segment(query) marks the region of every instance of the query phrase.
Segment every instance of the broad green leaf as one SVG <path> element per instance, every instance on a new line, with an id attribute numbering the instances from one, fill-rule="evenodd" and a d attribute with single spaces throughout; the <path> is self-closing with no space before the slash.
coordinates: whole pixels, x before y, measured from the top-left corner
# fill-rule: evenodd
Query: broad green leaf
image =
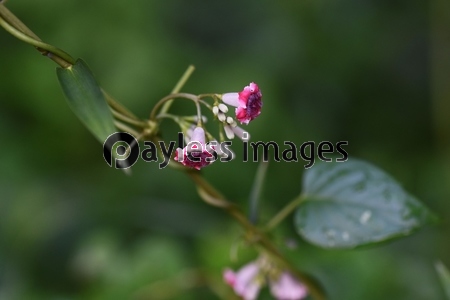
<path id="1" fill-rule="evenodd" d="M 72 67 L 66 69 L 62 68 L 57 68 L 57 73 L 58 79 L 63 90 L 69 105 L 72 110 L 82 122 L 101 143 L 103 144 L 109 135 L 116 131 L 114 124 L 112 115 L 101 90 L 96 81 L 91 71 L 83 60 L 78 59 Z"/>
<path id="2" fill-rule="evenodd" d="M 435 264 L 435 268 L 437 272 L 443 288 L 448 299 L 450 300 L 450 272 L 442 262 L 438 262 Z"/>
<path id="3" fill-rule="evenodd" d="M 350 248 L 379 242 L 396 237 L 408 234 L 433 219 L 433 215 L 417 199 L 410 195 L 390 176 L 378 168 L 366 162 L 355 159 L 350 159 L 345 162 L 322 162 L 305 171 L 303 182 L 303 201 L 297 209 L 295 216 L 295 224 L 299 234 L 312 243 L 325 248 Z"/>

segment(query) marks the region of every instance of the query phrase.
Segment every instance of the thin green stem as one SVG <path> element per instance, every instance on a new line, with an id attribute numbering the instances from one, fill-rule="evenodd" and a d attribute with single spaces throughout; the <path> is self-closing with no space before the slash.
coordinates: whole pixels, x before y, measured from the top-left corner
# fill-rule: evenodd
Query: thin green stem
<path id="1" fill-rule="evenodd" d="M 450 272 L 446 267 L 441 261 L 439 261 L 435 263 L 435 269 L 438 274 L 439 278 L 440 281 L 443 288 L 444 289 L 448 299 L 450 299 Z"/>
<path id="2" fill-rule="evenodd" d="M 202 127 L 202 116 L 201 112 L 200 103 L 201 102 L 197 101 L 195 103 L 197 111 L 197 118 L 198 116 L 197 125 L 198 127 Z"/>
<path id="3" fill-rule="evenodd" d="M 119 130 L 122 130 L 130 133 L 134 136 L 136 137 L 140 135 L 139 133 L 132 128 L 126 125 L 119 121 L 116 121 L 115 119 L 114 124 Z"/>
<path id="4" fill-rule="evenodd" d="M 41 41 L 41 39 L 24 24 L 12 13 L 4 6 L 5 2 L 6 1 L 4 1 L 0 3 L 0 17 L 4 19 L 5 21 L 18 30 L 31 37 L 37 40 Z"/>
<path id="5" fill-rule="evenodd" d="M 217 99 L 218 101 L 218 97 L 217 94 L 210 93 L 208 94 L 201 94 L 197 96 L 201 99 L 205 98 L 209 98 L 207 97 L 211 98 L 216 101 Z"/>
<path id="6" fill-rule="evenodd" d="M 192 65 L 190 65 L 186 70 L 180 79 L 171 92 L 171 94 L 175 94 L 179 93 L 181 89 L 185 84 L 189 78 L 192 74 L 195 69 L 196 68 Z M 161 113 L 167 113 L 173 101 L 173 99 L 166 102 L 161 110 Z"/>
<path id="7" fill-rule="evenodd" d="M 139 118 L 130 111 L 124 106 L 117 101 L 112 97 L 105 91 L 102 88 L 102 92 L 109 106 L 118 112 L 128 117 L 133 119 L 138 120 Z"/>
<path id="8" fill-rule="evenodd" d="M 7 22 L 0 16 L 0 24 L 4 29 L 17 38 L 22 41 L 31 45 L 35 46 L 39 51 L 55 61 L 62 67 L 67 68 L 74 64 L 75 60 L 68 54 L 62 50 L 51 45 L 45 43 L 39 40 L 34 39 L 34 38 L 29 36 L 12 26 Z M 62 59 L 64 61 L 58 60 L 55 56 Z M 46 50 L 41 52 L 41 49 Z M 47 51 L 51 53 L 47 53 Z"/>
<path id="9" fill-rule="evenodd" d="M 167 113 L 165 114 L 158 114 L 158 118 L 160 119 L 165 118 L 172 119 L 175 123 L 179 123 L 180 121 L 180 117 L 176 115 L 171 114 L 167 114 Z"/>
<path id="10" fill-rule="evenodd" d="M 212 106 L 203 100 L 198 97 L 199 100 L 198 101 L 210 110 L 212 111 Z"/>
<path id="11" fill-rule="evenodd" d="M 252 223 L 255 224 L 257 223 L 258 215 L 258 209 L 259 201 L 264 181 L 268 166 L 268 161 L 262 161 L 259 165 L 256 174 L 252 189 L 250 195 L 249 199 L 250 205 L 250 210 L 249 208 L 250 213 L 249 218 Z"/>
<path id="12" fill-rule="evenodd" d="M 179 93 L 175 94 L 170 94 L 163 98 L 154 106 L 150 115 L 150 120 L 152 121 L 156 121 L 157 117 L 156 113 L 157 113 L 160 107 L 166 103 L 176 98 L 187 99 L 195 102 L 196 104 L 198 117 L 201 119 L 201 114 L 199 115 L 200 112 L 199 101 L 198 97 L 192 94 L 184 93 Z M 162 108 L 160 114 L 164 114 L 167 112 L 163 112 Z"/>
<path id="13" fill-rule="evenodd" d="M 290 202 L 283 208 L 270 220 L 266 226 L 266 230 L 269 231 L 276 227 L 279 223 L 285 219 L 289 214 L 293 212 L 304 199 L 304 195 L 301 195 L 294 199 Z"/>
<path id="14" fill-rule="evenodd" d="M 131 125 L 137 126 L 141 128 L 146 128 L 150 125 L 149 124 L 143 121 L 128 117 L 118 112 L 113 109 L 111 109 L 111 111 L 114 117 L 119 120 L 123 121 Z"/>

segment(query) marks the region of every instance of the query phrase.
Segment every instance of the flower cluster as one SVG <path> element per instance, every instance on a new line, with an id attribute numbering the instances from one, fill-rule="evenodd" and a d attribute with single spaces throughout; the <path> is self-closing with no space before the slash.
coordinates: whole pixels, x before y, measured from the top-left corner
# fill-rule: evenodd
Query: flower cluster
<path id="1" fill-rule="evenodd" d="M 205 142 L 205 133 L 203 127 L 196 127 L 193 131 L 191 135 L 190 140 L 187 144 L 187 146 L 182 149 L 180 148 L 177 149 L 174 159 L 179 162 L 188 167 L 194 168 L 198 170 L 210 164 L 214 159 L 214 154 L 213 148 L 211 149 L 208 148 Z"/>
<path id="2" fill-rule="evenodd" d="M 242 267 L 239 271 L 235 272 L 230 269 L 226 269 L 223 274 L 225 282 L 233 288 L 234 292 L 245 300 L 252 300 L 256 299 L 262 286 L 267 282 L 269 283 L 271 293 L 277 300 L 297 300 L 304 299 L 308 294 L 307 287 L 297 280 L 292 274 L 287 271 L 275 272 L 278 274 L 268 274 L 267 271 L 262 268 L 260 262 L 254 261 Z"/>
<path id="3" fill-rule="evenodd" d="M 226 93 L 219 96 L 223 102 L 213 107 L 213 113 L 217 116 L 218 120 L 224 124 L 224 130 L 227 138 L 232 139 L 236 136 L 241 139 L 248 140 L 250 136 L 243 133 L 247 132 L 236 124 L 238 123 L 231 117 L 225 115 L 228 111 L 228 105 L 235 107 L 235 118 L 242 124 L 248 125 L 248 123 L 260 115 L 262 106 L 262 94 L 257 84 L 252 82 L 240 92 Z"/>
<path id="4" fill-rule="evenodd" d="M 216 99 L 216 103 L 212 108 L 212 112 L 223 125 L 223 129 L 227 138 L 230 139 L 237 137 L 243 140 L 249 140 L 250 137 L 247 131 L 238 126 L 234 118 L 226 115 L 229 110 L 227 104 L 236 107 L 235 112 L 236 119 L 242 124 L 247 124 L 260 115 L 262 104 L 262 94 L 257 84 L 252 82 L 239 93 L 227 93 L 220 95 L 215 95 Z M 186 130 L 186 140 L 187 146 L 182 149 L 178 147 L 174 159 L 186 166 L 199 170 L 213 162 L 219 155 L 223 154 L 221 146 L 212 146 L 206 143 L 206 135 L 205 131 L 200 125 L 192 129 L 190 128 Z M 217 99 L 221 99 L 224 103 L 217 103 Z M 213 139 L 208 139 L 212 141 L 217 145 L 217 142 Z"/>

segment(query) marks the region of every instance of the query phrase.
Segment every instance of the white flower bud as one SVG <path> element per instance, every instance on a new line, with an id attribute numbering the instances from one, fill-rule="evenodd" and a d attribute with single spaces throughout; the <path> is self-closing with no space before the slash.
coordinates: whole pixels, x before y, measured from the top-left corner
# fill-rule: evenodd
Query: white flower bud
<path id="1" fill-rule="evenodd" d="M 219 110 L 223 112 L 223 113 L 227 113 L 228 111 L 228 107 L 224 104 L 222 103 L 218 105 Z"/>
<path id="2" fill-rule="evenodd" d="M 226 119 L 226 115 L 224 113 L 220 112 L 219 112 L 217 116 L 218 116 L 219 121 L 224 122 Z"/>

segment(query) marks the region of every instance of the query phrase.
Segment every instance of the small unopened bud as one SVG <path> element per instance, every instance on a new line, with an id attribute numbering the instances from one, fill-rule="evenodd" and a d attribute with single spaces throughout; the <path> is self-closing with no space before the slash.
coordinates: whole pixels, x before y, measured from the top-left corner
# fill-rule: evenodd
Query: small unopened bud
<path id="1" fill-rule="evenodd" d="M 224 104 L 222 103 L 218 105 L 219 110 L 223 112 L 223 113 L 227 113 L 228 111 L 228 107 Z"/>
<path id="2" fill-rule="evenodd" d="M 213 106 L 212 111 L 214 115 L 217 115 L 219 112 L 219 107 L 215 106 Z"/>
<path id="3" fill-rule="evenodd" d="M 220 112 L 219 112 L 217 116 L 218 116 L 219 121 L 224 122 L 226 119 L 226 115 L 224 113 Z"/>

